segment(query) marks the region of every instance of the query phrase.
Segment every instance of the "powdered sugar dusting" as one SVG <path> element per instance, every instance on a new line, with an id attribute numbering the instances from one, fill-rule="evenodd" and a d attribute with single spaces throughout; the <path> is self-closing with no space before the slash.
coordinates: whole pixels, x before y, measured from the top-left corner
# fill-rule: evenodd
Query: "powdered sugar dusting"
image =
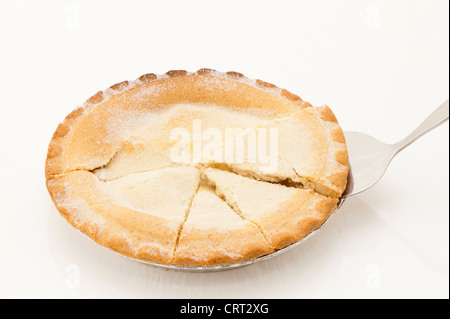
<path id="1" fill-rule="evenodd" d="M 275 86 L 271 87 L 268 87 L 259 85 L 257 80 L 255 79 L 251 79 L 244 76 L 244 77 L 239 78 L 233 77 L 225 73 L 214 70 L 209 73 L 209 74 L 219 78 L 230 79 L 231 79 L 238 82 L 243 83 L 262 90 L 279 96 L 282 97 L 282 89 Z"/>
<path id="2" fill-rule="evenodd" d="M 61 195 L 57 195 L 55 199 L 57 206 L 61 207 L 68 211 L 70 214 L 74 223 L 79 226 L 89 223 L 98 227 L 101 231 L 106 223 L 106 220 L 101 216 L 95 213 L 84 199 L 74 194 L 73 188 L 70 183 L 65 182 L 63 185 L 64 191 Z"/>
<path id="3" fill-rule="evenodd" d="M 282 93 L 282 89 L 275 86 L 268 87 L 258 84 L 258 80 L 246 78 L 245 76 L 241 77 L 235 77 L 224 72 L 220 72 L 215 70 L 211 70 L 206 74 L 213 76 L 208 79 L 209 84 L 204 87 L 213 89 L 219 87 L 224 90 L 229 91 L 236 89 L 236 82 L 243 83 L 256 88 L 284 98 Z M 138 79 L 132 81 L 128 81 L 128 84 L 120 89 L 113 89 L 109 88 L 102 91 L 103 96 L 102 100 L 97 103 L 93 103 L 86 101 L 77 108 L 82 108 L 88 112 L 97 104 L 106 102 L 111 98 L 135 87 L 140 86 L 145 83 Z M 143 97 L 147 98 L 152 95 L 157 94 L 164 88 L 164 84 L 156 83 L 154 85 L 146 87 L 147 88 L 135 92 L 134 98 L 141 101 Z M 171 77 L 167 74 L 156 74 L 156 77 L 154 81 L 170 78 Z M 224 86 L 221 79 L 231 80 L 227 82 L 227 86 Z M 197 74 L 192 72 L 186 72 L 186 76 Z"/>
<path id="4" fill-rule="evenodd" d="M 197 249 L 194 254 L 192 251 L 187 252 L 185 251 L 176 251 L 177 258 L 184 259 L 184 258 L 191 259 L 195 261 L 200 264 L 210 261 L 211 256 L 225 256 L 233 260 L 240 260 L 244 258 L 244 256 L 234 251 L 231 251 L 222 247 L 215 247 L 213 248 L 207 249 L 203 251 Z"/>
<path id="5" fill-rule="evenodd" d="M 173 249 L 170 245 L 163 245 L 154 241 L 136 242 L 136 240 L 129 237 L 125 232 L 118 233 L 119 238 L 126 242 L 132 251 L 135 255 L 141 253 L 146 253 L 150 255 L 154 255 L 154 250 L 158 251 L 158 256 L 171 256 Z"/>
<path id="6" fill-rule="evenodd" d="M 128 82 L 126 81 L 102 91 L 97 96 L 76 109 L 72 117 L 68 117 L 65 121 L 70 121 L 76 117 L 85 116 L 96 110 L 95 106 L 110 101 L 107 107 L 100 106 L 102 112 L 91 115 L 102 115 L 98 122 L 107 131 L 103 140 L 97 141 L 99 149 L 106 145 L 105 150 L 99 150 L 99 154 L 111 155 L 111 145 L 117 149 L 113 156 L 118 153 L 121 147 L 120 143 L 124 140 L 133 142 L 134 134 L 139 133 L 151 133 L 144 128 L 153 127 L 155 119 L 159 118 L 162 112 L 169 113 L 177 107 L 183 107 L 176 104 L 160 106 L 155 102 L 160 94 L 170 94 L 172 87 L 169 81 L 154 82 L 150 85 L 143 85 L 149 82 L 138 80 Z M 205 218 L 207 214 L 195 218 L 191 211 L 186 202 L 178 202 L 184 214 L 187 209 L 185 221 L 186 229 L 180 228 L 180 220 L 168 218 L 165 227 L 173 231 L 180 230 L 177 240 L 183 236 L 182 231 L 187 231 L 191 228 L 202 230 L 206 233 L 213 232 L 224 237 L 232 236 L 240 231 L 239 225 L 251 223 L 232 211 L 233 218 L 226 219 L 222 215 Z M 197 79 L 203 90 L 211 94 L 241 91 L 244 95 L 245 91 L 238 83 L 242 83 L 260 90 L 291 100 L 284 90 L 261 81 L 211 70 L 201 72 L 207 76 L 202 76 Z M 87 201 L 74 193 L 74 188 L 68 183 L 64 183 L 62 195 L 55 195 L 55 203 L 68 212 L 75 225 L 80 226 L 85 224 L 96 225 L 101 231 L 105 226 L 106 220 L 92 209 Z M 126 244 L 133 253 L 138 256 L 146 252 L 153 255 L 167 256 L 177 252 L 177 243 L 163 245 L 161 243 L 134 238 L 133 234 L 126 229 L 122 232 L 118 231 L 112 235 Z M 203 250 L 198 250 L 193 254 L 189 242 L 180 251 L 180 256 L 189 258 L 201 263 L 210 261 L 212 257 L 225 256 L 233 260 L 243 259 L 244 248 L 231 247 L 227 244 L 219 245 L 211 245 Z M 147 210 L 147 206 L 138 207 L 134 205 L 135 196 L 129 201 L 121 198 L 116 194 L 111 197 L 116 199 L 102 205 L 117 205 L 131 209 L 137 212 L 152 214 L 157 216 L 153 209 Z M 279 119 L 280 114 L 272 113 L 270 109 L 264 111 L 248 108 L 244 110 L 247 115 L 255 115 L 261 119 L 267 117 L 273 120 L 280 121 L 288 118 Z M 105 162 L 105 156 L 92 156 L 84 161 L 84 165 L 98 168 L 99 163 L 106 165 L 111 162 L 111 157 Z M 323 120 L 324 129 L 329 133 L 338 128 L 338 124 Z M 150 81 L 163 80 L 178 75 L 174 72 L 170 74 L 160 74 Z M 331 147 L 337 151 L 343 146 L 334 140 Z M 223 107 L 229 112 L 244 113 L 232 107 Z M 138 87 L 132 94 L 119 94 Z M 188 72 L 180 76 L 191 76 L 197 74 Z M 74 127 L 68 123 L 69 133 Z M 161 201 L 160 197 L 149 202 Z M 192 107 L 203 108 L 201 104 Z M 204 208 L 201 213 L 208 212 Z M 98 125 L 95 120 L 94 126 Z M 177 201 L 173 199 L 172 204 Z M 141 144 L 137 143 L 136 148 Z"/>

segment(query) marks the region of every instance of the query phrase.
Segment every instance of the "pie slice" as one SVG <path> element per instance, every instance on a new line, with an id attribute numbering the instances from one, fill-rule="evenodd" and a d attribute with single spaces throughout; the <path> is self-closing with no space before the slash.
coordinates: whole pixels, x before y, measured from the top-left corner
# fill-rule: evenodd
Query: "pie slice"
<path id="1" fill-rule="evenodd" d="M 320 227 L 323 223 L 336 208 L 337 200 L 319 194 L 310 189 L 295 188 L 266 182 L 258 181 L 229 172 L 209 168 L 203 173 L 206 178 L 220 196 L 237 212 L 245 219 L 259 226 L 265 237 L 274 249 L 280 249 L 303 238 L 312 231 Z"/>
<path id="2" fill-rule="evenodd" d="M 210 158 L 208 162 L 218 165 L 224 164 L 230 169 L 240 174 L 254 177 L 260 180 L 275 182 L 289 181 L 313 189 L 321 194 L 332 197 L 339 197 L 346 188 L 346 178 L 348 174 L 348 156 L 343 133 L 330 109 L 325 107 L 307 108 L 299 111 L 285 118 L 272 120 L 248 129 L 242 132 L 238 132 L 222 145 L 218 145 L 216 149 L 225 148 L 226 143 L 234 144 L 238 141 L 244 145 L 242 159 L 237 161 L 236 156 L 224 156 L 221 162 Z M 265 152 L 246 151 L 259 148 L 263 148 Z M 262 135 L 263 143 L 259 142 Z"/>
<path id="3" fill-rule="evenodd" d="M 183 227 L 179 240 L 175 255 L 175 264 L 186 266 L 211 266 L 223 264 L 230 264 L 256 258 L 272 251 L 269 244 L 261 233 L 257 226 L 250 222 L 242 218 L 237 214 L 209 188 L 202 186 L 195 197 L 187 219 Z"/>
<path id="4" fill-rule="evenodd" d="M 47 186 L 59 211 L 70 223 L 94 240 L 102 245 L 127 256 L 151 262 L 168 263 L 172 260 L 177 239 L 200 181 L 200 172 L 194 168 L 177 167 L 142 173 L 133 174 L 108 182 L 101 182 L 92 172 L 82 171 L 75 171 L 64 174 L 48 181 Z"/>

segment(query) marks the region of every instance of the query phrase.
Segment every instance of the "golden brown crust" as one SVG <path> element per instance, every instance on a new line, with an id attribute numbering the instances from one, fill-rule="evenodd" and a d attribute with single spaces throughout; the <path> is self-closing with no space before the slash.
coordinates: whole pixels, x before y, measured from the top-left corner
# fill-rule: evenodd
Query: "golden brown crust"
<path id="1" fill-rule="evenodd" d="M 81 169 L 91 170 L 105 165 L 119 148 L 119 137 L 107 129 L 115 125 L 114 121 L 124 121 L 128 118 L 136 117 L 138 113 L 154 111 L 162 106 L 186 101 L 202 103 L 210 103 L 230 107 L 235 107 L 242 110 L 253 109 L 280 114 L 288 114 L 302 108 L 306 105 L 299 97 L 261 81 L 253 81 L 235 72 L 222 73 L 209 69 L 200 69 L 195 73 L 179 70 L 168 71 L 165 75 L 159 76 L 152 74 L 144 75 L 134 82 L 124 81 L 114 85 L 104 91 L 100 91 L 89 99 L 81 106 L 68 115 L 62 124 L 64 128 L 64 136 L 58 133 L 52 140 L 49 146 L 49 155 L 46 162 L 46 177 L 74 170 Z M 233 94 L 229 92 L 229 87 L 233 87 Z"/>
<path id="2" fill-rule="evenodd" d="M 333 113 L 327 106 L 321 107 L 309 107 L 284 118 L 266 122 L 262 126 L 278 129 L 278 166 L 269 172 L 265 172 L 263 168 L 259 163 L 251 162 L 246 158 L 241 164 L 234 161 L 226 162 L 230 169 L 243 175 L 246 174 L 260 180 L 269 181 L 275 181 L 290 180 L 295 183 L 311 188 L 321 194 L 336 198 L 340 197 L 345 190 L 349 168 L 347 149 L 344 135 Z M 255 133 L 262 125 L 258 125 L 246 131 Z M 249 143 L 249 139 L 244 142 Z"/>
<path id="3" fill-rule="evenodd" d="M 253 259 L 266 254 L 270 253 L 272 249 L 257 226 L 250 222 L 242 218 L 223 201 L 210 187 L 200 186 L 193 201 L 179 237 L 179 241 L 174 254 L 174 264 L 184 266 L 213 266 L 227 264 L 237 263 Z"/>
<path id="4" fill-rule="evenodd" d="M 324 121 L 331 123 L 331 128 L 328 129 L 328 134 L 331 138 L 333 142 L 332 147 L 334 154 L 334 163 L 330 172 L 330 180 L 334 187 L 334 191 L 331 195 L 336 198 L 340 197 L 346 188 L 348 174 L 350 169 L 347 148 L 344 134 L 340 126 L 336 117 L 332 111 L 328 106 L 323 106 L 325 107 L 318 108 L 320 116 Z"/>
<path id="5" fill-rule="evenodd" d="M 226 233 L 220 232 L 214 229 L 204 229 L 192 227 L 185 227 L 182 232 L 179 245 L 177 247 L 173 264 L 181 266 L 214 266 L 228 264 L 238 263 L 254 259 L 267 254 L 273 251 L 269 245 L 264 239 L 255 226 L 247 225 L 238 229 L 234 229 Z"/>
<path id="6" fill-rule="evenodd" d="M 128 257 L 137 258 L 145 261 L 166 264 L 172 260 L 176 242 L 181 223 L 177 224 L 154 215 L 141 213 L 126 207 L 116 204 L 114 199 L 103 189 L 101 184 L 92 173 L 84 171 L 75 171 L 54 178 L 47 181 L 47 187 L 54 203 L 61 214 L 73 227 L 78 229 L 94 241 L 101 245 Z"/>
<path id="7" fill-rule="evenodd" d="M 234 263 L 252 259 L 271 252 L 273 248 L 282 248 L 302 238 L 322 224 L 336 207 L 337 199 L 344 190 L 348 171 L 348 159 L 344 136 L 333 113 L 326 107 L 320 110 L 320 118 L 331 124 L 329 133 L 335 144 L 335 161 L 342 167 L 331 172 L 330 179 L 335 186 L 334 198 L 320 200 L 316 206 L 316 214 L 287 223 L 290 211 L 304 209 L 306 204 L 299 198 L 293 198 L 264 220 L 260 220 L 262 224 L 270 224 L 274 227 L 268 234 L 272 248 L 256 234 L 255 227 L 248 226 L 239 230 L 242 240 L 237 243 L 233 236 L 227 237 L 219 232 L 199 230 L 189 226 L 180 234 L 184 223 L 173 223 L 155 215 L 145 214 L 118 204 L 103 189 L 101 183 L 91 171 L 107 165 L 124 144 L 121 128 L 141 116 L 152 112 L 156 113 L 170 105 L 185 102 L 213 104 L 245 112 L 256 110 L 270 117 L 287 116 L 312 106 L 296 95 L 263 80 L 252 80 L 237 72 L 222 73 L 211 69 L 201 69 L 193 73 L 183 70 L 171 70 L 162 75 L 150 73 L 140 76 L 136 81 L 123 81 L 95 94 L 81 106 L 70 113 L 55 131 L 49 145 L 45 168 L 46 184 L 52 199 L 59 212 L 69 223 L 99 244 L 128 257 L 155 263 L 194 266 Z M 205 248 L 211 240 L 222 244 L 238 254 L 232 255 L 221 250 L 209 250 Z M 188 234 L 189 229 L 193 246 L 177 245 L 178 241 Z M 272 216 L 285 217 L 274 220 Z M 203 259 L 197 259 L 201 253 Z"/>
<path id="8" fill-rule="evenodd" d="M 149 82 L 157 79 L 157 75 L 153 73 L 147 73 L 149 74 L 145 74 L 139 77 L 138 80 L 144 83 L 147 82 Z"/>
<path id="9" fill-rule="evenodd" d="M 229 172 L 208 168 L 203 175 L 214 188 L 216 192 L 233 207 L 245 219 L 250 221 L 259 227 L 267 240 L 274 249 L 281 249 L 305 237 L 312 231 L 320 227 L 337 207 L 338 199 L 324 196 L 317 193 L 310 189 L 293 188 L 277 184 L 273 184 L 255 180 Z"/>
<path id="10" fill-rule="evenodd" d="M 305 237 L 313 231 L 319 228 L 328 218 L 336 208 L 337 204 L 337 199 L 329 198 L 316 194 L 310 190 L 307 191 L 311 194 L 306 195 L 302 192 L 297 192 L 295 196 L 286 201 L 275 211 L 266 214 L 265 217 L 257 221 L 257 222 L 264 231 L 266 238 L 270 241 L 271 245 L 277 249 L 281 249 Z"/>

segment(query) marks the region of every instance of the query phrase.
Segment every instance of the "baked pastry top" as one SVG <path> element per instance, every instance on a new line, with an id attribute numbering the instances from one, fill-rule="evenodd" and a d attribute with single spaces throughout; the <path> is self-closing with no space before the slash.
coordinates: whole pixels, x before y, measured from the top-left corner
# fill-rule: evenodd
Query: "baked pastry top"
<path id="1" fill-rule="evenodd" d="M 221 73 L 210 69 L 202 69 L 194 73 L 183 71 L 170 71 L 163 75 L 147 74 L 132 82 L 125 81 L 99 92 L 65 118 L 55 132 L 49 146 L 45 171 L 48 190 L 59 212 L 73 226 L 101 245 L 131 258 L 164 265 L 207 266 L 238 263 L 265 255 L 294 243 L 321 226 L 334 210 L 345 189 L 349 167 L 344 135 L 333 113 L 327 106 L 313 107 L 292 93 L 260 80 L 251 80 L 236 72 Z"/>

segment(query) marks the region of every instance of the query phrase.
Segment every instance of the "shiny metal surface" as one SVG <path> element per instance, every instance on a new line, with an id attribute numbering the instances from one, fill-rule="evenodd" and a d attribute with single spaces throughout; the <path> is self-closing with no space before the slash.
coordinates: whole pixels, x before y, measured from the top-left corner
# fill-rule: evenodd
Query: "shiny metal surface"
<path id="1" fill-rule="evenodd" d="M 440 106 L 406 138 L 395 144 L 385 144 L 370 136 L 362 133 L 354 132 L 345 132 L 346 141 L 348 149 L 351 171 L 349 176 L 347 189 L 344 193 L 343 197 L 355 195 L 364 191 L 376 184 L 384 174 L 391 161 L 397 154 L 426 133 L 447 121 L 449 118 L 449 102 L 448 100 Z"/>

